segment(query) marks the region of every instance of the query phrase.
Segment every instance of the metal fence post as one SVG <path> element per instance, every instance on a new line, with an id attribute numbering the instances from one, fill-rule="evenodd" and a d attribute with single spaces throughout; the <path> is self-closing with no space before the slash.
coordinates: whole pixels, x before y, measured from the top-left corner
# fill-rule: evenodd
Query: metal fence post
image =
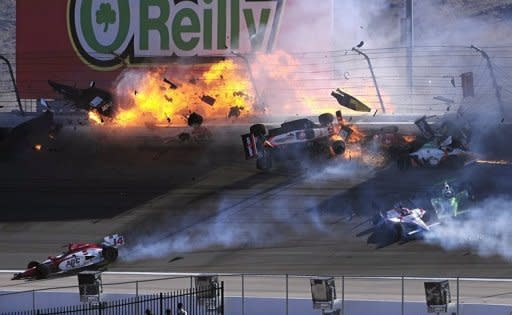
<path id="1" fill-rule="evenodd" d="M 342 300 L 342 315 L 344 315 L 344 310 L 345 294 L 345 289 L 344 276 L 342 276 L 341 288 Z"/>
<path id="2" fill-rule="evenodd" d="M 244 299 L 245 295 L 244 288 L 245 290 L 244 285 L 244 274 L 242 274 L 241 277 L 242 293 L 242 298 L 241 305 L 242 311 L 242 315 L 245 315 L 244 306 Z"/>
<path id="3" fill-rule="evenodd" d="M 404 315 L 404 276 L 402 276 L 401 279 L 401 315 Z"/>
<path id="4" fill-rule="evenodd" d="M 457 295 L 456 300 L 457 298 L 456 310 L 456 314 L 459 315 L 459 277 L 457 277 L 456 280 L 457 291 Z"/>
<path id="5" fill-rule="evenodd" d="M 136 297 L 140 296 L 139 295 L 139 283 L 137 280 L 135 283 L 136 293 Z"/>
<path id="6" fill-rule="evenodd" d="M 286 276 L 286 313 L 284 314 L 288 315 L 289 307 L 289 281 L 288 283 L 289 277 L 287 273 Z"/>
<path id="7" fill-rule="evenodd" d="M 224 315 L 224 281 L 221 281 L 221 315 Z"/>
<path id="8" fill-rule="evenodd" d="M 35 290 L 32 290 L 32 304 L 33 310 L 37 309 L 35 307 Z"/>
<path id="9" fill-rule="evenodd" d="M 160 308 L 160 315 L 163 315 L 163 294 L 161 291 L 159 296 Z"/>

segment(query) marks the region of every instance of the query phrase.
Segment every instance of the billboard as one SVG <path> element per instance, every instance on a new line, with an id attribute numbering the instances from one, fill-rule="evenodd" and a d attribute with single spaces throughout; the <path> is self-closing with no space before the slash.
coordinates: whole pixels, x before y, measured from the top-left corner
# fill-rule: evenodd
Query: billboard
<path id="1" fill-rule="evenodd" d="M 48 83 L 48 79 L 84 87 L 93 79 L 101 87 L 109 87 L 123 67 L 157 63 L 168 63 L 170 67 L 179 66 L 176 62 L 186 59 L 195 62 L 214 57 L 233 56 L 233 53 L 246 54 L 271 51 L 276 40 L 285 0 L 67 0 L 47 0 L 43 1 L 16 1 L 17 26 L 16 31 L 16 62 L 17 81 L 21 98 L 55 97 Z"/>

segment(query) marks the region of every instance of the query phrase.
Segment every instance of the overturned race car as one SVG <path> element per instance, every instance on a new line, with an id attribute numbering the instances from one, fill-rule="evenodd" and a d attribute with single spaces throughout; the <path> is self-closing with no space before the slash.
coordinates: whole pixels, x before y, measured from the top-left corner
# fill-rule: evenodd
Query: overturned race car
<path id="1" fill-rule="evenodd" d="M 114 235 L 106 236 L 101 243 L 71 243 L 67 245 L 67 250 L 56 256 L 49 256 L 48 259 L 40 263 L 36 261 L 29 262 L 25 271 L 13 275 L 12 280 L 29 279 L 42 279 L 59 275 L 73 274 L 85 270 L 97 270 L 115 261 L 118 256 L 118 247 L 124 245 L 124 237 L 115 233 Z"/>
<path id="2" fill-rule="evenodd" d="M 255 124 L 250 127 L 250 133 L 241 135 L 246 159 L 256 159 L 256 167 L 261 170 L 268 170 L 272 168 L 272 154 L 277 150 L 299 146 L 317 152 L 325 152 L 330 156 L 342 155 L 345 151 L 346 143 L 352 132 L 352 129 L 344 124 L 341 111 L 336 111 L 336 119 L 331 113 L 325 113 L 318 116 L 318 124 L 306 118 L 289 121 L 284 123 L 279 127 L 268 130 L 264 124 Z"/>

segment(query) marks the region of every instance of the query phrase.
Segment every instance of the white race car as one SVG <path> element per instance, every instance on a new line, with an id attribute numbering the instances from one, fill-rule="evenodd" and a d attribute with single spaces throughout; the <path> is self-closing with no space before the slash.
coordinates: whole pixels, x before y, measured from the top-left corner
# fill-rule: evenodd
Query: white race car
<path id="1" fill-rule="evenodd" d="M 371 218 L 372 227 L 364 231 L 357 234 L 358 237 L 367 234 L 371 234 L 368 238 L 367 243 L 373 243 L 378 245 L 378 247 L 383 247 L 396 242 L 405 242 L 419 238 L 422 238 L 423 234 L 430 231 L 432 227 L 440 223 L 428 224 L 430 215 L 429 211 L 419 208 L 409 209 L 399 205 L 394 208 L 385 212 L 380 212 Z"/>
<path id="2" fill-rule="evenodd" d="M 315 123 L 308 119 L 299 119 L 283 123 L 280 127 L 268 130 L 264 124 L 255 124 L 250 127 L 250 133 L 241 136 L 244 148 L 246 159 L 256 158 L 256 165 L 258 169 L 267 170 L 272 167 L 272 152 L 279 149 L 285 149 L 298 146 L 307 147 L 319 152 L 325 152 L 331 156 L 344 154 L 345 150 L 345 145 L 348 138 L 352 132 L 352 129 L 344 124 L 340 111 L 336 112 L 337 122 L 332 114 L 328 113 L 321 114 L 318 118 L 319 124 Z"/>
<path id="3" fill-rule="evenodd" d="M 118 247 L 124 245 L 124 239 L 122 235 L 115 234 L 110 236 L 106 236 L 101 243 L 71 243 L 67 245 L 67 250 L 56 256 L 50 256 L 44 261 L 40 263 L 35 261 L 29 262 L 26 271 L 14 274 L 12 280 L 27 279 L 41 279 L 56 275 L 72 274 L 84 270 L 92 270 L 104 267 L 108 264 L 114 262 L 118 256 Z"/>

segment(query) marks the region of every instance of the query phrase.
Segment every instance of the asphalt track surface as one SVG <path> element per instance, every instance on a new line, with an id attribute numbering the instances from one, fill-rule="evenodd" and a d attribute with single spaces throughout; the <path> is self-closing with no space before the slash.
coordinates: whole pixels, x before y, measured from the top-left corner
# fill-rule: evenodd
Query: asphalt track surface
<path id="1" fill-rule="evenodd" d="M 122 232 L 129 243 L 121 252 L 119 262 L 109 267 L 109 271 L 189 272 L 315 275 L 463 277 L 512 277 L 510 262 L 496 256 L 482 258 L 467 249 L 449 251 L 418 241 L 376 249 L 363 238 L 355 236 L 376 204 L 389 207 L 396 201 L 415 197 L 447 178 L 461 177 L 479 180 L 482 194 L 491 193 L 507 194 L 509 190 L 498 183 L 508 181 L 512 172 L 512 166 L 473 165 L 458 171 L 432 170 L 415 170 L 400 172 L 392 165 L 386 168 L 375 169 L 359 165 L 356 161 L 315 161 L 310 166 L 293 161 L 283 161 L 277 170 L 267 173 L 257 172 L 252 161 L 245 161 L 239 142 L 240 128 L 213 129 L 215 141 L 209 144 L 168 142 L 162 150 L 162 138 L 170 140 L 178 131 L 174 130 L 137 132 L 119 131 L 112 132 L 68 131 L 59 140 L 52 151 L 25 152 L 14 159 L 0 164 L 3 180 L 0 189 L 2 204 L 0 231 L 0 269 L 22 270 L 30 260 L 41 260 L 60 251 L 61 246 L 69 242 L 94 241 L 109 233 Z M 8 281 L 9 275 L 2 273 L 1 290 L 10 290 L 19 285 Z M 24 288 L 37 287 L 46 282 L 35 281 L 18 284 Z M 499 293 L 510 292 L 505 286 Z"/>

